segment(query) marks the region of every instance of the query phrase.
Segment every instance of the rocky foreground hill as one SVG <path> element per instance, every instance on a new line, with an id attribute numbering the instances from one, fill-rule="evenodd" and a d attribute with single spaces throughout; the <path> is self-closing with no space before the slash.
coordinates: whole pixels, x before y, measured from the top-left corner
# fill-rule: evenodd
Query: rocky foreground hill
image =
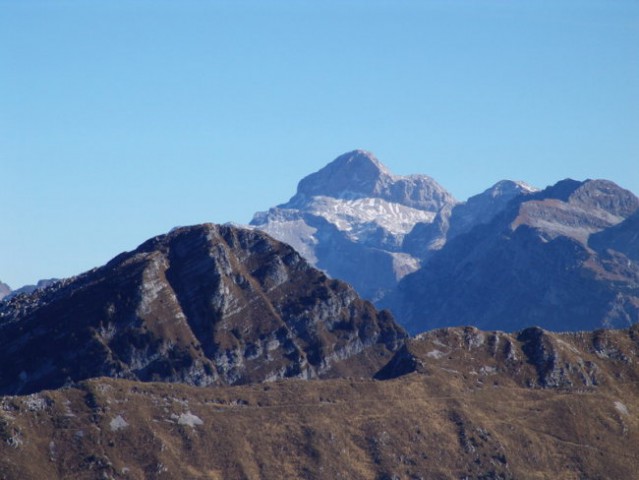
<path id="1" fill-rule="evenodd" d="M 533 328 L 514 334 L 483 332 L 473 328 L 440 329 L 412 339 L 374 376 L 378 378 L 343 378 L 304 381 L 295 378 L 244 386 L 197 387 L 172 383 L 147 383 L 104 378 L 91 379 L 62 389 L 0 399 L 0 477 L 10 479 L 162 479 L 413 479 L 635 479 L 639 466 L 636 448 L 639 443 L 639 325 L 625 330 L 603 330 L 592 333 L 556 334 Z"/>
<path id="2" fill-rule="evenodd" d="M 379 312 L 368 302 L 361 300 L 351 287 L 314 269 L 291 248 L 260 232 L 209 224 L 182 228 L 149 240 L 133 251 L 121 254 L 102 267 L 0 303 L 0 394 L 29 393 L 99 376 L 148 381 L 174 381 L 197 385 L 217 385 L 257 382 L 286 377 L 315 378 L 379 367 L 399 345 L 406 335 L 387 312 Z"/>

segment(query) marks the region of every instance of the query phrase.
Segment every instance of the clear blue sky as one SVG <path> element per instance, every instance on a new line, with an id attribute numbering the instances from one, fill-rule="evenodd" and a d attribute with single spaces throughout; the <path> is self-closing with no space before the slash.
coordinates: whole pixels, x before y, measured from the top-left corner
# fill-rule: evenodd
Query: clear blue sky
<path id="1" fill-rule="evenodd" d="M 288 1 L 0 0 L 0 278 L 15 288 L 40 278 L 70 276 L 97 265 L 174 226 L 205 222 L 248 222 L 254 212 L 288 200 L 300 179 L 346 151 L 361 147 L 372 151 L 395 173 L 428 173 L 462 200 L 503 178 L 521 179 L 542 187 L 563 178 L 608 178 L 639 194 L 639 1 Z"/>

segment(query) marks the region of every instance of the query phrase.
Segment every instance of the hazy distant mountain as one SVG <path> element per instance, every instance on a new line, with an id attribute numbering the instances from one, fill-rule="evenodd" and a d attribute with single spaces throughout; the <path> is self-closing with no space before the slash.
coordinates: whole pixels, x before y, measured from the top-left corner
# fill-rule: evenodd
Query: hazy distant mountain
<path id="1" fill-rule="evenodd" d="M 398 280 L 419 267 L 419 259 L 403 250 L 403 240 L 417 223 L 431 223 L 439 212 L 456 204 L 456 199 L 430 177 L 423 175 L 395 176 L 369 152 L 357 150 L 342 155 L 320 170 L 300 180 L 296 193 L 289 202 L 256 214 L 251 222 L 252 225 L 293 246 L 312 264 L 324 270 L 332 276 L 350 282 L 365 298 L 376 299 L 395 286 Z"/>
<path id="2" fill-rule="evenodd" d="M 47 287 L 53 284 L 60 279 L 54 278 L 50 279 L 44 279 L 40 280 L 34 285 L 25 285 L 15 290 L 11 291 L 5 296 L 5 300 L 21 294 L 29 294 L 33 292 L 38 289 L 42 289 Z"/>
<path id="3" fill-rule="evenodd" d="M 132 252 L 121 254 L 103 267 L 0 303 L 0 393 L 28 392 L 62 386 L 65 382 L 100 376 L 146 380 L 176 381 L 199 385 L 255 382 L 286 377 L 310 378 L 343 372 L 371 371 L 379 366 L 405 335 L 387 312 L 378 313 L 371 304 L 360 299 L 352 288 L 315 270 L 291 248 L 259 232 L 224 226 L 202 225 L 177 229 L 168 234 L 151 239 Z"/>
<path id="4" fill-rule="evenodd" d="M 11 288 L 6 284 L 2 282 L 0 282 L 0 300 L 4 298 L 10 294 L 11 292 Z"/>
<path id="5" fill-rule="evenodd" d="M 451 239 L 423 265 L 419 271 L 404 278 L 395 292 L 387 297 L 381 304 L 391 308 L 401 322 L 414 332 L 448 325 L 472 325 L 485 329 L 501 329 L 511 331 L 534 325 L 553 330 L 579 330 L 610 326 L 626 326 L 639 320 L 639 265 L 631 258 L 637 251 L 637 218 L 635 213 L 639 207 L 639 200 L 632 193 L 604 180 L 590 180 L 583 182 L 565 180 L 540 192 L 517 196 L 490 223 L 478 225 Z"/>

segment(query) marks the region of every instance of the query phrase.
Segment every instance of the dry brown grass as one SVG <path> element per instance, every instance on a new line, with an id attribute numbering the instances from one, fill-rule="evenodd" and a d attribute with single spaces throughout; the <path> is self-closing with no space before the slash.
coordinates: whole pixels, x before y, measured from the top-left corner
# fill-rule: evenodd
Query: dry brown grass
<path id="1" fill-rule="evenodd" d="M 300 478 L 315 479 L 454 479 L 462 478 L 571 479 L 637 479 L 639 460 L 635 450 L 639 442 L 639 399 L 637 382 L 620 380 L 606 386 L 566 390 L 525 388 L 505 381 L 479 383 L 459 366 L 458 374 L 432 364 L 428 372 L 408 374 L 389 381 L 342 379 L 315 381 L 286 380 L 267 384 L 233 387 L 199 388 L 175 384 L 143 383 L 101 378 L 82 383 L 78 387 L 21 397 L 5 397 L 0 412 L 0 478 L 13 479 L 97 478 L 264 479 Z M 115 430 L 119 416 L 127 424 Z M 196 416 L 202 423 L 187 424 Z"/>

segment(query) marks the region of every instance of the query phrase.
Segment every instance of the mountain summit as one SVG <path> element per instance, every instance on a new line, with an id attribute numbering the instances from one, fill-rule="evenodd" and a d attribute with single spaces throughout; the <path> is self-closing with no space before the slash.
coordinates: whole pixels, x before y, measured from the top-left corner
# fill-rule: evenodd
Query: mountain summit
<path id="1" fill-rule="evenodd" d="M 309 197 L 324 196 L 346 200 L 350 200 L 366 198 L 376 198 L 418 209 L 436 212 L 443 206 L 454 201 L 453 197 L 442 187 L 429 176 L 423 175 L 398 176 L 393 174 L 371 153 L 364 150 L 354 150 L 340 156 L 320 170 L 302 179 L 298 186 L 297 195 L 292 198 L 288 205 L 296 205 L 303 204 Z"/>
<path id="2" fill-rule="evenodd" d="M 318 171 L 307 176 L 299 182 L 297 191 L 298 195 L 313 196 L 319 195 L 340 198 L 358 198 L 379 195 L 380 186 L 391 177 L 390 172 L 373 154 L 364 150 L 354 150 L 338 157 L 333 161 Z"/>
<path id="3" fill-rule="evenodd" d="M 363 297 L 373 300 L 378 299 L 395 286 L 399 279 L 418 268 L 420 260 L 402 249 L 404 238 L 418 223 L 431 223 L 441 210 L 449 211 L 456 202 L 455 198 L 428 175 L 397 176 L 392 174 L 373 154 L 362 149 L 342 154 L 323 168 L 300 181 L 296 193 L 289 202 L 256 214 L 251 222 L 252 225 L 293 246 L 310 262 L 333 277 L 343 279 L 352 284 Z"/>

